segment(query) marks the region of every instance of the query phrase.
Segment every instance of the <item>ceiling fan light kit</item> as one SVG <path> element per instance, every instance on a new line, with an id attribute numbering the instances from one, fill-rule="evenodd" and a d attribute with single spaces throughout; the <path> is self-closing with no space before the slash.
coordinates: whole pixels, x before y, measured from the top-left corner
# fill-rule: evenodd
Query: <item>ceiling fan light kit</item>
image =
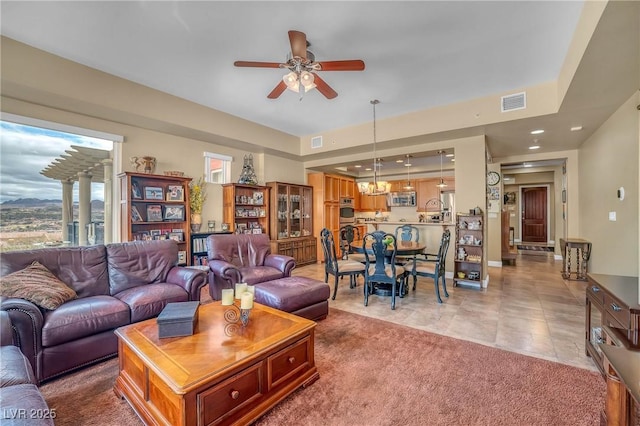
<path id="1" fill-rule="evenodd" d="M 291 47 L 291 51 L 285 63 L 272 62 L 238 61 L 234 62 L 235 67 L 280 68 L 285 68 L 289 71 L 267 97 L 271 99 L 277 99 L 287 88 L 294 92 L 302 94 L 315 88 L 328 99 L 337 98 L 337 92 L 326 83 L 316 72 L 321 71 L 364 71 L 365 65 L 362 60 L 345 60 L 316 62 L 313 54 L 307 50 L 308 44 L 305 33 L 298 31 L 292 30 L 288 32 Z M 300 85 L 304 86 L 304 91 L 300 91 Z"/>

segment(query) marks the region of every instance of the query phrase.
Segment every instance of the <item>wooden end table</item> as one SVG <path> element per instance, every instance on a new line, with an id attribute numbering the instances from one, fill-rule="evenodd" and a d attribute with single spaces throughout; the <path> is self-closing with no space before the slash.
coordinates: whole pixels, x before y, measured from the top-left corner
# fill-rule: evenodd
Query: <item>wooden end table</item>
<path id="1" fill-rule="evenodd" d="M 196 332 L 191 336 L 159 339 L 156 318 L 117 329 L 119 357 L 119 373 L 114 388 L 116 395 L 125 398 L 146 424 L 177 426 L 247 424 L 258 418 L 299 387 L 309 385 L 319 378 L 314 359 L 314 338 L 315 322 L 255 303 L 247 327 L 227 323 L 224 318 L 225 307 L 219 301 L 199 306 Z"/>

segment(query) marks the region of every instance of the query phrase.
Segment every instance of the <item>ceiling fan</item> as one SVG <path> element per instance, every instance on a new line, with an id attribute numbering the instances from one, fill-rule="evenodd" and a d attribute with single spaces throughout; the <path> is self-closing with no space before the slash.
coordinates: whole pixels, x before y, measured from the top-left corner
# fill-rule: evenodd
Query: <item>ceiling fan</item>
<path id="1" fill-rule="evenodd" d="M 305 33 L 291 29 L 288 33 L 291 47 L 291 52 L 285 63 L 271 62 L 237 61 L 233 63 L 237 67 L 280 68 L 285 68 L 290 71 L 267 96 L 270 99 L 276 99 L 288 88 L 293 91 L 303 93 L 315 88 L 328 99 L 334 99 L 338 94 L 315 72 L 320 71 L 364 71 L 365 65 L 362 60 L 345 60 L 316 62 L 313 54 L 306 49 L 309 45 Z"/>

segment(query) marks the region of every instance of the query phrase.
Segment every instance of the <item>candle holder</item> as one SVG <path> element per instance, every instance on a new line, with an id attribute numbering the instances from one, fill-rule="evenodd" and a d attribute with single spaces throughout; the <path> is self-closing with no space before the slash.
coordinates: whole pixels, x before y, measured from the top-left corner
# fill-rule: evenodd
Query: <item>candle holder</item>
<path id="1" fill-rule="evenodd" d="M 243 309 L 238 306 L 235 303 L 231 305 L 225 305 L 229 308 L 224 311 L 224 317 L 226 322 L 233 324 L 237 324 L 239 320 L 244 327 L 248 324 L 251 311 L 251 309 Z"/>

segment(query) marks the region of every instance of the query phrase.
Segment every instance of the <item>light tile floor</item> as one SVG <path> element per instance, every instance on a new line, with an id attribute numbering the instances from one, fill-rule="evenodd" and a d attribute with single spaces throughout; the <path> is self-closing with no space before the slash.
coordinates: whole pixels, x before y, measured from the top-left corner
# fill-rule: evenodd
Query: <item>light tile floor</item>
<path id="1" fill-rule="evenodd" d="M 452 279 L 446 280 L 450 298 L 443 298 L 444 304 L 438 304 L 435 299 L 433 280 L 419 277 L 417 289 L 404 298 L 396 298 L 396 311 L 390 309 L 390 298 L 374 295 L 369 297 L 369 306 L 364 307 L 362 277 L 356 288 L 350 290 L 348 277 L 340 281 L 336 301 L 330 299 L 330 307 L 366 316 L 380 319 L 432 332 L 595 371 L 596 367 L 592 360 L 585 355 L 584 345 L 585 297 L 586 282 L 562 280 L 560 273 L 562 262 L 554 259 L 552 253 L 518 254 L 515 266 L 489 267 L 489 287 L 482 290 L 452 286 Z M 315 264 L 296 268 L 292 275 L 301 275 L 324 280 L 324 264 Z M 329 282 L 333 289 L 333 276 L 329 275 Z"/>

